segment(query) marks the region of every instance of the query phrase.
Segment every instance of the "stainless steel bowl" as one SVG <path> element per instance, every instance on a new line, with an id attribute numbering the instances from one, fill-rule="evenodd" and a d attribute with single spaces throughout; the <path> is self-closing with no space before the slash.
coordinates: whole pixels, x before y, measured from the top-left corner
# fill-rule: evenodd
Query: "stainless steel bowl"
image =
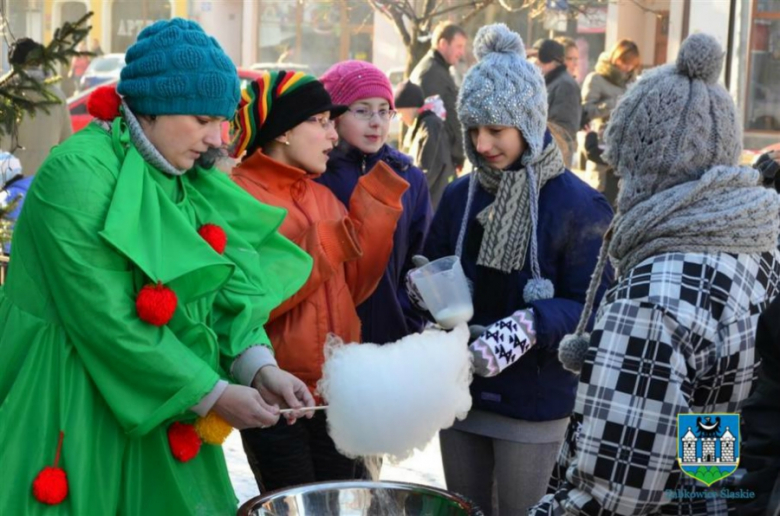
<path id="1" fill-rule="evenodd" d="M 460 496 L 437 488 L 409 483 L 392 482 L 344 481 L 313 483 L 275 491 L 254 498 L 246 502 L 239 510 L 238 516 L 482 516 L 482 512 L 471 502 Z"/>

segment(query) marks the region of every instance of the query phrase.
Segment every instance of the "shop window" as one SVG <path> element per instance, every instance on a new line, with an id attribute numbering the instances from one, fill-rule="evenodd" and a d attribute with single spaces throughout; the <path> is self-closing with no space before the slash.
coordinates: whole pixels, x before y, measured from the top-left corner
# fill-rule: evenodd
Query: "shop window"
<path id="1" fill-rule="evenodd" d="M 757 11 L 760 13 L 780 13 L 780 0 L 757 0 Z"/>
<path id="2" fill-rule="evenodd" d="M 136 41 L 139 32 L 156 21 L 162 19 L 171 19 L 171 4 L 166 0 L 114 0 L 111 6 L 112 23 L 111 28 L 111 46 L 112 52 L 123 52 Z"/>
<path id="3" fill-rule="evenodd" d="M 747 84 L 747 97 L 745 122 L 747 130 L 760 131 L 780 131 L 780 61 L 780 0 L 757 0 L 754 4 L 754 8 L 750 35 L 749 74 Z"/>

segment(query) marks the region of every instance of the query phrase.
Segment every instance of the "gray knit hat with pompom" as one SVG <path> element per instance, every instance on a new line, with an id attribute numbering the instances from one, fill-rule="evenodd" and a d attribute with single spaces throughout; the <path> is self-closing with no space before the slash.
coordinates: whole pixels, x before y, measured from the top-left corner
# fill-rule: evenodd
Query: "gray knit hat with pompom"
<path id="1" fill-rule="evenodd" d="M 526 206 L 521 202 L 513 206 L 529 218 L 530 254 L 532 278 L 525 285 L 523 295 L 525 302 L 554 298 L 555 289 L 551 280 L 542 277 L 538 261 L 537 238 L 538 210 L 538 187 L 533 164 L 542 155 L 547 119 L 547 98 L 545 82 L 540 70 L 526 60 L 525 47 L 520 36 L 501 23 L 484 26 L 478 31 L 473 44 L 474 53 L 480 61 L 471 68 L 464 79 L 458 98 L 457 109 L 459 120 L 462 126 L 466 154 L 477 171 L 470 179 L 467 201 L 456 244 L 456 255 L 461 256 L 472 203 L 478 183 L 477 175 L 482 168 L 489 168 L 475 148 L 469 133 L 470 129 L 480 126 L 503 126 L 517 128 L 525 141 L 526 148 L 521 157 L 521 163 L 529 179 L 525 183 L 530 191 L 525 199 Z M 521 241 L 521 234 L 501 230 L 503 238 L 517 242 Z M 517 256 L 525 257 L 526 247 L 518 247 Z M 490 227 L 486 231 L 486 239 L 490 239 Z M 507 229 L 518 221 L 507 224 Z M 521 227 L 519 222 L 512 230 Z M 522 268 L 522 261 L 517 265 Z"/>
<path id="2" fill-rule="evenodd" d="M 545 83 L 540 70 L 526 59 L 525 48 L 521 38 L 504 24 L 491 24 L 483 27 L 478 31 L 473 44 L 473 51 L 479 61 L 468 72 L 460 89 L 457 106 L 457 114 L 463 130 L 465 151 L 475 168 L 482 166 L 482 158 L 476 153 L 469 134 L 469 129 L 482 125 L 499 125 L 519 128 L 528 146 L 522 158 L 523 165 L 533 162 L 542 152 L 547 119 L 547 99 Z"/>
<path id="3" fill-rule="evenodd" d="M 621 99 L 612 113 L 605 136 L 606 149 L 605 156 L 621 178 L 618 200 L 618 211 L 613 226 L 633 207 L 658 193 L 686 182 L 698 180 L 708 170 L 717 165 L 734 166 L 739 162 L 742 136 L 733 101 L 726 90 L 716 83 L 722 68 L 724 53 L 716 39 L 706 34 L 693 34 L 682 43 L 676 63 L 662 66 L 647 72 Z M 582 314 L 574 333 L 564 337 L 559 345 L 558 357 L 564 368 L 576 373 L 580 372 L 590 345 L 590 336 L 585 330 L 593 308 L 596 291 L 608 258 L 608 251 L 612 237 L 610 228 L 605 237 L 586 297 Z"/>
<path id="4" fill-rule="evenodd" d="M 737 165 L 740 157 L 742 136 L 733 100 L 723 86 L 717 84 L 722 67 L 724 53 L 716 38 L 700 33 L 689 36 L 682 44 L 676 62 L 648 71 L 621 99 L 611 116 L 605 135 L 606 150 L 605 157 L 622 180 L 618 198 L 618 211 L 625 213 L 638 203 L 670 187 L 700 178 L 705 171 L 717 165 Z"/>

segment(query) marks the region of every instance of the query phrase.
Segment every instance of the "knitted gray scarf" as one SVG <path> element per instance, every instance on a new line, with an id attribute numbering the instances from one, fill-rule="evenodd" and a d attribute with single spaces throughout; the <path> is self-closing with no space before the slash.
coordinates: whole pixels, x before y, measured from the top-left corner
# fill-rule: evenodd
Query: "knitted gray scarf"
<path id="1" fill-rule="evenodd" d="M 185 174 L 187 170 L 179 170 L 166 160 L 148 139 L 144 133 L 139 122 L 134 114 L 127 104 L 122 99 L 123 116 L 127 124 L 131 139 L 142 158 L 148 163 L 155 167 L 159 170 L 169 175 L 178 176 Z"/>
<path id="2" fill-rule="evenodd" d="M 609 252 L 613 264 L 622 274 L 649 257 L 668 252 L 702 252 L 761 253 L 775 248 L 778 232 L 778 196 L 774 190 L 761 188 L 760 174 L 751 168 L 718 166 L 709 170 L 698 180 L 681 184 L 659 193 L 639 204 L 615 220 Z"/>
<path id="3" fill-rule="evenodd" d="M 582 314 L 574 334 L 565 337 L 559 348 L 559 357 L 566 368 L 577 372 L 588 346 L 585 330 L 592 311 L 596 292 L 609 255 L 619 278 L 646 259 L 659 254 L 675 252 L 722 252 L 738 254 L 753 254 L 771 251 L 775 248 L 780 230 L 780 196 L 775 190 L 762 187 L 760 172 L 748 167 L 717 166 L 707 171 L 700 179 L 683 183 L 660 192 L 637 204 L 625 214 L 617 214 L 605 236 L 594 272 L 587 292 Z"/>
<path id="4" fill-rule="evenodd" d="M 565 336 L 559 345 L 559 359 L 566 369 L 578 374 L 589 346 L 589 336 L 585 332 L 593 307 L 596 292 L 609 255 L 619 278 L 648 257 L 671 252 L 719 252 L 751 254 L 768 252 L 774 249 L 780 230 L 780 196 L 775 190 L 762 187 L 760 174 L 751 168 L 731 166 L 717 166 L 707 171 L 700 179 L 683 183 L 660 192 L 637 204 L 624 214 L 617 214 L 605 236 L 586 296 L 582 313 L 574 334 Z"/>
<path id="5" fill-rule="evenodd" d="M 477 264 L 509 273 L 523 268 L 529 241 L 532 247 L 534 277 L 540 277 L 536 260 L 536 231 L 538 212 L 538 196 L 541 189 L 549 180 L 563 173 L 565 167 L 562 155 L 556 144 L 550 143 L 542 152 L 538 159 L 523 169 L 509 171 L 481 168 L 476 171 L 476 178 L 483 188 L 495 196 L 495 200 L 477 215 L 477 219 L 486 230 L 480 247 Z"/>

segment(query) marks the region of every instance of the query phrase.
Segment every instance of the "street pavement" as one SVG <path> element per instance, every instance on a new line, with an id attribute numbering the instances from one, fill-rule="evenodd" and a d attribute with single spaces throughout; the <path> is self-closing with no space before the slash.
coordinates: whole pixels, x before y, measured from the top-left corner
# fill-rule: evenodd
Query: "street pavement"
<path id="1" fill-rule="evenodd" d="M 444 488 L 445 484 L 439 448 L 438 436 L 436 436 L 424 450 L 419 451 L 409 458 L 396 464 L 391 464 L 386 460 L 381 470 L 380 479 L 415 483 Z M 227 463 L 230 476 L 235 492 L 240 504 L 258 495 L 259 492 L 242 447 L 239 431 L 233 431 L 223 445 L 223 449 Z"/>

